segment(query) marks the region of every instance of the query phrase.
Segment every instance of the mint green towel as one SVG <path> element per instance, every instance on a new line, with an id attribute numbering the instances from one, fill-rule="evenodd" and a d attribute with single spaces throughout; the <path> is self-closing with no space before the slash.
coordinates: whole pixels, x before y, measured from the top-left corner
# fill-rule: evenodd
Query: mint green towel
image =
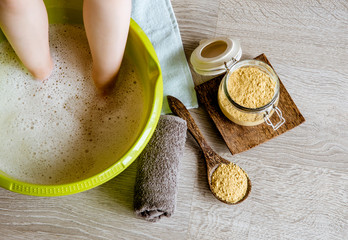
<path id="1" fill-rule="evenodd" d="M 198 107 L 198 104 L 191 73 L 184 53 L 182 42 L 178 26 L 172 7 L 170 0 L 133 0 L 132 13 L 132 18 L 137 22 L 147 35 L 152 43 L 159 59 L 163 75 L 164 91 L 164 96 L 162 114 L 166 114 L 171 112 L 168 105 L 166 96 L 169 95 L 174 96 L 182 101 L 187 108 L 194 108 Z"/>

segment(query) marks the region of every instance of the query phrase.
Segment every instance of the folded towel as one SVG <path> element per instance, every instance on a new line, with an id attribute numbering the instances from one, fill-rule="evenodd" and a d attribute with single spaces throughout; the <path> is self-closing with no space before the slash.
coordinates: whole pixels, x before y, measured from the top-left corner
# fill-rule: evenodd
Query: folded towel
<path id="1" fill-rule="evenodd" d="M 158 221 L 161 217 L 165 216 L 169 217 L 174 213 L 176 205 L 178 172 L 180 160 L 182 156 L 186 140 L 187 125 L 185 120 L 175 116 L 163 115 L 160 119 L 156 129 L 150 141 L 138 158 L 137 161 L 137 170 L 135 186 L 134 203 L 134 207 L 136 215 L 152 222 Z"/>
<path id="2" fill-rule="evenodd" d="M 136 21 L 146 34 L 152 43 L 159 59 L 162 71 L 164 88 L 164 93 L 162 113 L 166 114 L 171 112 L 167 102 L 166 95 L 174 96 L 182 101 L 188 109 L 198 107 L 198 104 L 191 73 L 185 56 L 179 29 L 172 7 L 170 0 L 133 0 L 132 13 L 132 18 Z"/>

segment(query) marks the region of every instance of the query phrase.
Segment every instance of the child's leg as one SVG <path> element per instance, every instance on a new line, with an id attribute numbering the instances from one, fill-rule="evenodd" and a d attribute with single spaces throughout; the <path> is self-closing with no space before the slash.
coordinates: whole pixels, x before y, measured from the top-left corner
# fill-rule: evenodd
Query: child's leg
<path id="1" fill-rule="evenodd" d="M 128 34 L 130 20 L 131 4 L 131 0 L 84 0 L 83 12 L 84 14 L 84 24 L 93 59 L 93 79 L 97 87 L 101 89 L 107 88 L 108 86 L 112 85 L 119 70 L 123 56 Z"/>
<path id="2" fill-rule="evenodd" d="M 23 63 L 33 75 L 37 79 L 43 80 L 49 76 L 52 70 L 53 66 L 52 60 L 50 54 L 48 39 L 48 21 L 45 6 L 42 0 L 0 0 L 0 26 L 16 53 Z"/>

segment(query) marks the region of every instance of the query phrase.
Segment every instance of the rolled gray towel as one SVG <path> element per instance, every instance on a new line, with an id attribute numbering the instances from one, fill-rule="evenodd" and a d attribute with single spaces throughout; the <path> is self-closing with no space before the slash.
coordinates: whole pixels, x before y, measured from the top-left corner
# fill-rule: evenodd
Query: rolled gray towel
<path id="1" fill-rule="evenodd" d="M 148 144 L 140 155 L 137 160 L 137 170 L 135 186 L 134 203 L 134 207 L 136 215 L 152 222 L 158 221 L 161 217 L 165 216 L 169 217 L 174 213 L 176 206 L 178 173 L 180 160 L 183 154 L 186 138 L 187 126 L 186 121 L 176 116 L 165 115 L 161 116 L 155 131 L 151 139 Z"/>

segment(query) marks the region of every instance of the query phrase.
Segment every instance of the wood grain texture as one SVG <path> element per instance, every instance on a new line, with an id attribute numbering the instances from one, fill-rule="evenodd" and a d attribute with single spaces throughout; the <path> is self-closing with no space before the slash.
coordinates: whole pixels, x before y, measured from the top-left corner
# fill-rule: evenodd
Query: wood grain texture
<path id="1" fill-rule="evenodd" d="M 215 35 L 219 11 L 219 1 L 184 0 L 179 1 L 172 1 L 173 8 L 178 22 L 186 54 L 190 55 L 193 50 L 198 46 L 198 40 L 209 38 Z"/>
<path id="2" fill-rule="evenodd" d="M 25 239 L 184 239 L 318 239 L 338 240 L 347 239 L 348 231 L 348 83 L 348 2 L 344 0 L 284 0 L 280 1 L 258 0 L 192 0 L 172 0 L 188 57 L 201 38 L 224 35 L 238 38 L 241 42 L 245 58 L 251 58 L 262 52 L 266 54 L 296 104 L 306 119 L 304 124 L 248 151 L 232 156 L 206 111 L 202 108 L 189 110 L 207 141 L 218 154 L 242 167 L 248 174 L 253 184 L 251 195 L 242 204 L 231 206 L 221 203 L 211 195 L 206 179 L 206 170 L 201 151 L 193 138 L 188 136 L 184 157 L 181 162 L 176 213 L 170 218 L 165 218 L 156 223 L 149 223 L 135 217 L 132 207 L 136 162 L 114 179 L 94 189 L 70 196 L 51 198 L 42 198 L 20 195 L 0 188 L 0 240 Z M 195 75 L 196 85 L 206 80 Z"/>
<path id="3" fill-rule="evenodd" d="M 250 127 L 246 127 L 235 124 L 226 117 L 224 115 L 220 109 L 217 99 L 218 91 L 223 75 L 222 75 L 195 87 L 200 103 L 205 106 L 207 111 L 216 125 L 219 131 L 232 154 L 236 154 L 250 149 L 273 138 L 282 134 L 304 122 L 305 120 L 290 96 L 280 79 L 279 78 L 280 88 L 280 94 L 278 107 L 282 112 L 282 114 L 285 119 L 285 123 L 276 131 L 265 123 Z M 254 59 L 256 59 L 265 62 L 271 66 L 271 65 L 267 58 L 263 53 Z M 270 119 L 274 124 L 280 119 L 274 114 Z"/>

